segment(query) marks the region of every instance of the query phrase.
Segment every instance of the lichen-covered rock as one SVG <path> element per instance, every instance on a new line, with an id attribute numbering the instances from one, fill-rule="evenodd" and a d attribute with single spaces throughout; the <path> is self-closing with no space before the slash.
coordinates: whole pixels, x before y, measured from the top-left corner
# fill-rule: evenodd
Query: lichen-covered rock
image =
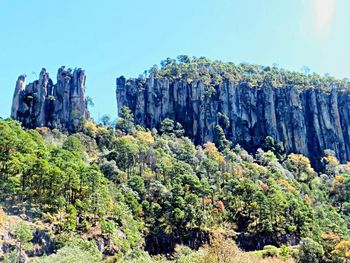
<path id="1" fill-rule="evenodd" d="M 11 112 L 11 117 L 16 120 L 22 122 L 23 126 L 29 128 L 43 127 L 56 128 L 62 131 L 75 132 L 81 128 L 83 120 L 88 118 L 88 112 L 85 101 L 85 85 L 86 77 L 83 69 L 76 69 L 72 72 L 70 69 L 66 70 L 64 66 L 58 70 L 57 77 L 57 84 L 53 84 L 53 82 L 45 68 L 41 69 L 39 79 L 26 85 L 25 82 L 26 76 L 22 75 L 18 77 L 14 94 Z"/>
<path id="2" fill-rule="evenodd" d="M 134 114 L 136 123 L 149 128 L 159 128 L 160 122 L 165 118 L 170 118 L 181 123 L 184 127 L 187 135 L 197 143 L 201 144 L 214 139 L 214 128 L 219 122 L 219 116 L 225 116 L 229 121 L 229 127 L 223 127 L 227 138 L 235 144 L 239 144 L 251 151 L 256 150 L 267 136 L 271 136 L 285 145 L 287 151 L 304 154 L 309 157 L 314 164 L 318 163 L 325 149 L 332 149 L 341 162 L 350 161 L 350 92 L 338 89 L 334 86 L 327 89 L 321 88 L 300 90 L 296 87 L 288 85 L 278 88 L 266 83 L 259 86 L 250 86 L 245 81 L 234 82 L 227 80 L 211 89 L 200 80 L 195 80 L 190 83 L 184 80 L 178 80 L 170 81 L 164 78 L 155 78 L 151 76 L 145 80 L 141 79 L 127 79 L 123 77 L 117 78 L 117 96 L 118 110 L 127 105 Z"/>

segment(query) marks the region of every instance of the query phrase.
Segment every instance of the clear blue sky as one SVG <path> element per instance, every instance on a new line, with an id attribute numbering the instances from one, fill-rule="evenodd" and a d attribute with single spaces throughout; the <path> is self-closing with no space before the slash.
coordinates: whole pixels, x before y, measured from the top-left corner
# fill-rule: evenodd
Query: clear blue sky
<path id="1" fill-rule="evenodd" d="M 136 76 L 167 57 L 175 57 L 180 54 L 200 56 L 237 63 L 244 62 L 266 65 L 276 63 L 281 67 L 299 71 L 304 64 L 319 74 L 329 73 L 341 78 L 350 76 L 350 0 L 178 0 L 174 1 L 158 0 L 102 0 L 98 1 L 76 0 L 5 0 L 0 2 L 0 117 L 8 117 L 15 84 L 18 74 L 26 73 L 31 82 L 42 67 L 46 67 L 55 80 L 58 67 L 62 65 L 69 67 L 83 67 L 87 72 L 87 92 L 94 100 L 93 116 L 97 117 L 107 113 L 112 117 L 116 116 L 115 79 L 119 75 Z"/>

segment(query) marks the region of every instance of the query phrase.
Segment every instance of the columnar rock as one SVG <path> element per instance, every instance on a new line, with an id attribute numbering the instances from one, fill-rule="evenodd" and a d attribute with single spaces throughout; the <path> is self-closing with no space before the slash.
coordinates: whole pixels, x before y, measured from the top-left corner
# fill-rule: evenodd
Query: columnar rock
<path id="1" fill-rule="evenodd" d="M 214 139 L 214 128 L 220 121 L 220 116 L 226 116 L 229 121 L 229 126 L 224 128 L 227 138 L 251 151 L 256 150 L 267 136 L 271 136 L 284 144 L 287 151 L 306 155 L 315 163 L 319 162 L 325 149 L 333 149 L 340 162 L 350 161 L 350 91 L 339 90 L 334 86 L 327 88 L 301 89 L 288 85 L 276 88 L 267 83 L 254 87 L 247 85 L 245 81 L 233 82 L 226 80 L 216 86 L 212 94 L 208 93 L 208 87 L 200 80 L 195 80 L 190 83 L 184 80 L 178 80 L 170 81 L 165 78 L 156 78 L 151 76 L 145 80 L 118 78 L 116 82 L 117 86 L 116 92 L 119 111 L 124 106 L 129 107 L 134 114 L 136 123 L 149 128 L 159 128 L 160 122 L 165 118 L 170 118 L 180 123 L 184 126 L 187 135 L 197 143 L 201 144 Z"/>
<path id="2" fill-rule="evenodd" d="M 22 122 L 23 126 L 28 128 L 43 127 L 56 128 L 64 131 L 73 132 L 77 131 L 81 128 L 83 120 L 88 118 L 88 112 L 85 101 L 85 85 L 86 77 L 83 69 L 76 69 L 72 72 L 70 69 L 66 69 L 62 67 L 58 70 L 57 77 L 57 84 L 53 84 L 53 82 L 45 68 L 41 69 L 39 79 L 29 84 L 25 85 L 26 75 L 19 76 L 16 83 L 11 112 L 11 117 L 16 120 Z"/>

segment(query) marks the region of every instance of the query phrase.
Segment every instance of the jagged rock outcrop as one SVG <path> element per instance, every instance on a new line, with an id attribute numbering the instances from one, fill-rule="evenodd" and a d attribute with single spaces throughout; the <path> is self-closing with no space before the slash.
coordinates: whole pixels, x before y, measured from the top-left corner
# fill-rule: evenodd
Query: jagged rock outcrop
<path id="1" fill-rule="evenodd" d="M 170 118 L 180 123 L 184 126 L 187 135 L 197 143 L 203 144 L 207 141 L 213 141 L 215 126 L 220 123 L 220 117 L 224 116 L 229 122 L 228 127 L 223 127 L 227 138 L 235 144 L 240 144 L 245 148 L 252 151 L 256 150 L 267 136 L 271 136 L 284 144 L 287 151 L 304 154 L 309 157 L 314 164 L 318 163 L 325 149 L 332 149 L 341 162 L 350 161 L 350 92 L 339 89 L 334 85 L 327 88 L 299 89 L 292 85 L 277 88 L 270 84 L 264 83 L 259 86 L 251 86 L 243 81 L 235 82 L 225 79 L 211 91 L 201 80 L 195 80 L 189 83 L 184 80 L 178 80 L 170 81 L 166 78 L 156 78 L 151 75 L 146 79 L 128 79 L 121 77 L 117 79 L 117 101 L 119 110 L 124 106 L 128 106 L 134 114 L 135 122 L 148 128 L 159 128 L 160 122 L 165 118 Z"/>
<path id="2" fill-rule="evenodd" d="M 80 68 L 73 71 L 62 67 L 58 70 L 57 77 L 57 84 L 54 84 L 45 68 L 41 70 L 39 78 L 40 79 L 25 85 L 26 76 L 22 75 L 18 77 L 12 103 L 11 118 L 22 122 L 23 126 L 29 128 L 43 127 L 56 128 L 62 131 L 74 132 L 80 129 L 84 119 L 88 118 L 88 112 L 85 100 L 85 87 L 86 77 L 84 71 Z"/>

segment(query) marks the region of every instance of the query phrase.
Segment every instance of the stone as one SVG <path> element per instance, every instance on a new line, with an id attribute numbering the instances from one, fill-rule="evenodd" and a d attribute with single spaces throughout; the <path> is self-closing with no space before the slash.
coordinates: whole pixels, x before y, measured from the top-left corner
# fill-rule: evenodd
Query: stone
<path id="1" fill-rule="evenodd" d="M 259 86 L 250 86 L 243 81 L 233 82 L 227 79 L 215 87 L 215 93 L 207 95 L 207 86 L 200 80 L 195 80 L 190 83 L 182 79 L 170 81 L 164 78 L 156 78 L 151 76 L 144 80 L 140 79 L 127 79 L 123 76 L 116 79 L 116 92 L 118 109 L 127 106 L 133 111 L 136 123 L 150 129 L 158 128 L 163 119 L 169 118 L 182 124 L 185 130 L 185 134 L 198 144 L 202 144 L 214 140 L 214 130 L 219 121 L 218 115 L 225 115 L 229 121 L 229 126 L 224 129 L 226 136 L 234 145 L 239 144 L 252 153 L 260 147 L 265 138 L 269 136 L 283 143 L 288 153 L 299 153 L 308 156 L 314 165 L 319 165 L 325 149 L 330 149 L 334 151 L 338 159 L 343 163 L 350 160 L 350 97 L 350 92 L 338 89 L 334 85 L 327 90 L 323 87 L 301 90 L 294 86 L 273 87 L 271 83 L 263 83 Z"/>
<path id="2" fill-rule="evenodd" d="M 44 67 L 41 71 L 38 80 L 28 84 L 25 83 L 26 79 L 26 75 L 19 76 L 16 85 L 14 93 L 11 111 L 11 118 L 20 121 L 24 127 L 28 128 L 47 127 L 53 129 L 58 129 L 62 131 L 66 131 L 71 133 L 79 131 L 82 127 L 83 121 L 89 117 L 85 99 L 85 86 L 86 78 L 84 70 L 78 68 L 73 71 L 64 67 L 58 69 L 57 78 L 57 83 L 55 85 Z"/>

